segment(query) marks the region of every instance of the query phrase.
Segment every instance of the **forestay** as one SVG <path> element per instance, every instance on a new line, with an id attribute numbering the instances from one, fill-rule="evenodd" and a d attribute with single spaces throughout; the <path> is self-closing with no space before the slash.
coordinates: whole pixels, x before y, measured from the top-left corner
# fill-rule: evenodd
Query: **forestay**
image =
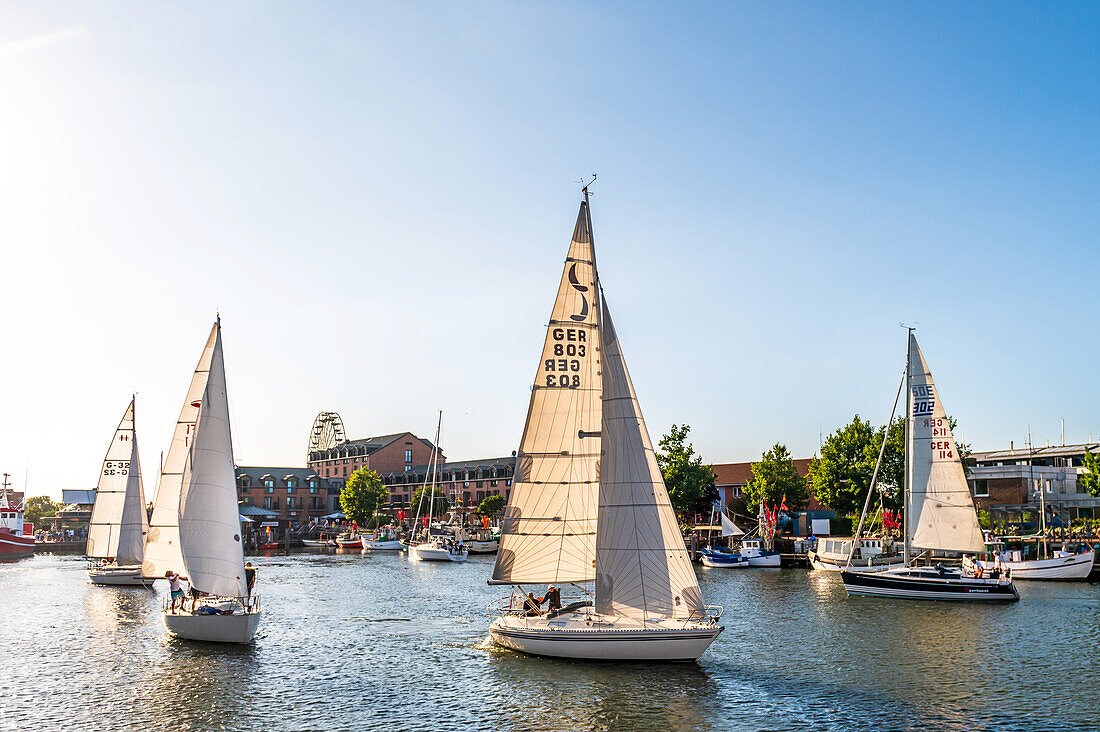
<path id="1" fill-rule="evenodd" d="M 657 462 L 655 454 L 605 300 L 603 301 L 600 328 L 603 365 L 602 442 L 596 549 L 596 610 L 603 614 L 636 617 L 677 617 L 703 619 L 706 615 L 702 595 Z"/>
<path id="2" fill-rule="evenodd" d="M 909 457 L 909 488 L 910 494 L 908 524 L 911 546 L 924 549 L 980 552 L 986 549 L 963 468 L 944 407 L 914 335 L 910 333 L 909 348 L 909 429 L 907 449 Z"/>
<path id="3" fill-rule="evenodd" d="M 132 400 L 116 430 L 102 464 L 95 501 L 89 525 L 86 553 L 91 558 L 114 558 L 119 565 L 141 564 L 147 525 L 134 421 L 134 401 Z"/>
<path id="4" fill-rule="evenodd" d="M 183 476 L 179 513 L 179 526 L 184 564 L 191 586 L 202 592 L 221 597 L 243 597 L 246 593 L 244 562 L 231 442 L 230 424 L 220 334 L 216 325 L 216 340 L 209 366 L 209 377 L 200 401 L 199 413 Z"/>
<path id="5" fill-rule="evenodd" d="M 502 520 L 500 547 L 491 582 L 495 584 L 589 582 L 595 578 L 593 569 L 597 503 L 601 383 L 598 347 L 598 303 L 596 266 L 587 202 L 582 202 L 549 324 L 533 386 L 526 424 L 522 435 L 509 502 Z"/>
<path id="6" fill-rule="evenodd" d="M 216 322 L 210 333 L 195 370 L 178 418 L 169 449 L 163 464 L 150 521 L 141 575 L 149 577 L 162 577 L 167 570 L 184 572 L 184 565 L 180 547 L 179 526 L 179 512 L 184 468 L 187 460 L 201 399 L 206 388 L 212 355 L 219 336 L 219 326 Z"/>

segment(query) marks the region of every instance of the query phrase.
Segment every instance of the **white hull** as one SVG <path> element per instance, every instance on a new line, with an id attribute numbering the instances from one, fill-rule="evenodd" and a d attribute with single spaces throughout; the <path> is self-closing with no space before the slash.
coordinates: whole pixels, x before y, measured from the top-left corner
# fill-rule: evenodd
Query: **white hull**
<path id="1" fill-rule="evenodd" d="M 825 559 L 815 552 L 811 551 L 807 554 L 812 568 L 816 570 L 836 572 L 847 571 L 861 573 L 878 573 L 892 568 L 902 566 L 902 557 L 897 557 L 897 561 L 883 564 L 854 563 L 847 567 L 845 563 Z"/>
<path id="2" fill-rule="evenodd" d="M 711 624 L 666 620 L 663 627 L 646 627 L 639 621 L 606 624 L 615 627 L 597 628 L 585 622 L 551 620 L 541 617 L 504 616 L 497 619 L 490 625 L 490 634 L 495 643 L 506 648 L 534 655 L 584 660 L 689 662 L 697 660 L 720 634 L 723 627 Z"/>
<path id="3" fill-rule="evenodd" d="M 465 543 L 469 554 L 487 554 L 496 553 L 500 547 L 498 541 L 469 541 Z"/>
<path id="4" fill-rule="evenodd" d="M 412 551 L 420 560 L 425 561 L 465 562 L 468 556 L 467 552 L 455 553 L 451 553 L 446 549 L 434 546 L 424 545 L 413 547 Z"/>
<path id="5" fill-rule="evenodd" d="M 120 586 L 138 586 L 151 587 L 157 578 L 147 577 L 141 577 L 141 565 L 119 567 L 110 565 L 89 569 L 88 574 L 90 582 L 97 585 Z"/>
<path id="6" fill-rule="evenodd" d="M 260 618 L 260 610 L 248 613 L 238 613 L 231 615 L 195 615 L 184 612 L 162 612 L 162 619 L 166 630 L 176 636 L 191 640 L 228 643 L 249 643 L 256 632 Z"/>
<path id="7" fill-rule="evenodd" d="M 384 551 L 397 550 L 401 550 L 402 546 L 401 542 L 396 540 L 390 541 L 364 541 L 363 549 L 367 550 Z"/>
<path id="8" fill-rule="evenodd" d="M 1091 572 L 1094 564 L 1094 552 L 1087 552 L 1065 556 L 1058 556 L 1046 559 L 1019 561 L 1018 562 L 1001 560 L 999 563 L 1000 569 L 1010 569 L 1012 580 L 1085 580 Z M 998 566 L 998 562 L 978 561 L 975 563 L 984 570 L 991 570 Z"/>
<path id="9" fill-rule="evenodd" d="M 337 546 L 334 540 L 320 540 L 302 539 L 303 545 L 309 547 L 333 547 Z"/>
<path id="10" fill-rule="evenodd" d="M 749 567 L 773 567 L 777 568 L 781 566 L 781 556 L 777 553 L 767 555 L 747 556 Z"/>

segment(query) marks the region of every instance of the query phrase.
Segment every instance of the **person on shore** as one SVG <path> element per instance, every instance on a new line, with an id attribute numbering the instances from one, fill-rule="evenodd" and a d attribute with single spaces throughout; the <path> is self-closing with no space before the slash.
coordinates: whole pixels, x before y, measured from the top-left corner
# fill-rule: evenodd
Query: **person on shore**
<path id="1" fill-rule="evenodd" d="M 165 578 L 169 581 L 172 604 L 173 609 L 177 607 L 177 603 L 181 603 L 184 597 L 184 593 L 181 580 L 187 581 L 189 579 L 171 570 L 165 572 Z"/>
<path id="2" fill-rule="evenodd" d="M 246 583 L 248 596 L 251 597 L 256 580 L 256 570 L 251 562 L 247 562 L 245 566 Z"/>
<path id="3" fill-rule="evenodd" d="M 529 592 L 526 597 L 524 603 L 525 616 L 532 617 L 541 615 L 541 603 L 546 598 L 536 598 L 533 594 L 533 592 Z"/>

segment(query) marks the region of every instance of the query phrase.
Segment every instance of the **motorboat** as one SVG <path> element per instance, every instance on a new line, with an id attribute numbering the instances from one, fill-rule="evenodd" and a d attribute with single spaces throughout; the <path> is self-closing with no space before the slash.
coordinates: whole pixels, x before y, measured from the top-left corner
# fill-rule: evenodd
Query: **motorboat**
<path id="1" fill-rule="evenodd" d="M 760 539 L 746 539 L 741 542 L 740 552 L 741 556 L 748 560 L 749 566 L 754 567 L 767 567 L 772 568 L 781 566 L 781 558 L 779 552 L 766 547 L 764 540 Z"/>
<path id="2" fill-rule="evenodd" d="M 380 530 L 371 538 L 363 539 L 363 547 L 366 550 L 381 551 L 400 551 L 402 548 L 402 543 L 398 540 L 396 527 L 385 527 Z"/>
<path id="3" fill-rule="evenodd" d="M 468 551 L 464 544 L 448 538 L 436 537 L 424 543 L 412 547 L 411 551 L 420 561 L 465 562 L 468 557 Z"/>
<path id="4" fill-rule="evenodd" d="M 853 538 L 832 538 L 818 537 L 817 548 L 808 552 L 808 558 L 814 570 L 839 572 L 847 569 L 854 572 L 880 572 L 903 564 L 905 559 L 900 555 L 884 553 L 884 539 L 879 537 L 859 537 L 856 552 L 852 553 Z"/>
<path id="5" fill-rule="evenodd" d="M 994 602 L 1019 600 L 1019 594 L 1011 580 L 1005 577 L 983 577 L 971 575 L 960 569 L 941 566 L 908 567 L 902 566 L 875 573 L 844 570 L 842 576 L 846 590 L 851 595 L 927 600 L 978 601 Z"/>
<path id="6" fill-rule="evenodd" d="M 337 547 L 341 549 L 362 549 L 364 545 L 362 537 L 358 533 L 350 532 L 346 532 L 337 536 L 335 540 Z"/>
<path id="7" fill-rule="evenodd" d="M 980 568 L 984 574 L 997 570 L 1008 571 L 1014 580 L 1048 580 L 1077 581 L 1086 580 L 1092 572 L 1095 560 L 1095 552 L 1089 547 L 1080 552 L 1073 552 L 1056 550 L 1052 556 L 1045 558 L 1023 559 L 1021 550 L 995 551 L 993 560 L 966 558 L 963 563 L 970 568 Z"/>

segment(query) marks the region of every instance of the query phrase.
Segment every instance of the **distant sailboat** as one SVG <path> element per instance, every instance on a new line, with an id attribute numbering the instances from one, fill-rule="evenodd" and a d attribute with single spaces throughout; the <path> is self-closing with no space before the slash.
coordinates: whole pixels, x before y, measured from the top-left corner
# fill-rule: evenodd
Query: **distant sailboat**
<path id="1" fill-rule="evenodd" d="M 600 284 L 596 266 L 586 187 L 542 350 L 519 451 L 511 495 L 502 520 L 501 544 L 490 583 L 519 587 L 498 608 L 489 630 L 493 640 L 502 646 L 532 654 L 581 659 L 695 661 L 719 635 L 720 608 L 713 615 L 706 606 L 665 487 Z M 581 586 L 582 599 L 545 611 L 525 595 L 526 585 L 594 583 L 594 593 Z"/>
<path id="2" fill-rule="evenodd" d="M 977 576 L 967 572 L 941 566 L 917 566 L 913 553 L 915 549 L 967 552 L 983 552 L 985 544 L 963 468 L 944 407 L 915 337 L 910 328 L 906 372 L 906 431 L 904 523 L 904 565 L 876 573 L 858 572 L 847 569 L 840 574 L 849 595 L 964 601 L 1016 601 L 1019 597 L 1017 589 L 1009 579 Z"/>
<path id="3" fill-rule="evenodd" d="M 436 484 L 436 470 L 438 466 L 438 446 L 440 441 L 441 413 L 440 411 L 432 453 L 425 479 L 421 501 L 427 496 L 428 503 L 428 515 L 423 539 L 419 542 L 414 538 L 410 546 L 409 557 L 425 561 L 453 562 L 458 563 L 465 562 L 468 557 L 468 551 L 461 541 L 461 537 L 457 533 L 454 537 L 431 534 L 434 511 Z M 414 532 L 418 532 L 420 528 L 417 524 L 420 519 L 418 506 L 418 513 L 414 523 Z"/>
<path id="4" fill-rule="evenodd" d="M 259 598 L 248 594 L 243 553 L 219 320 L 214 324 L 184 402 L 158 488 L 143 570 L 147 576 L 163 576 L 168 569 L 188 577 L 191 587 L 204 595 L 198 600 L 167 601 L 162 617 L 166 629 L 175 635 L 193 640 L 245 643 L 253 637 L 260 620 Z"/>
<path id="5" fill-rule="evenodd" d="M 135 400 L 133 398 L 115 432 L 101 467 L 95 500 L 89 524 L 86 551 L 87 556 L 102 561 L 89 569 L 89 579 L 94 584 L 105 585 L 151 586 L 155 578 L 142 576 L 142 564 L 148 523 L 139 462 L 135 423 Z"/>

